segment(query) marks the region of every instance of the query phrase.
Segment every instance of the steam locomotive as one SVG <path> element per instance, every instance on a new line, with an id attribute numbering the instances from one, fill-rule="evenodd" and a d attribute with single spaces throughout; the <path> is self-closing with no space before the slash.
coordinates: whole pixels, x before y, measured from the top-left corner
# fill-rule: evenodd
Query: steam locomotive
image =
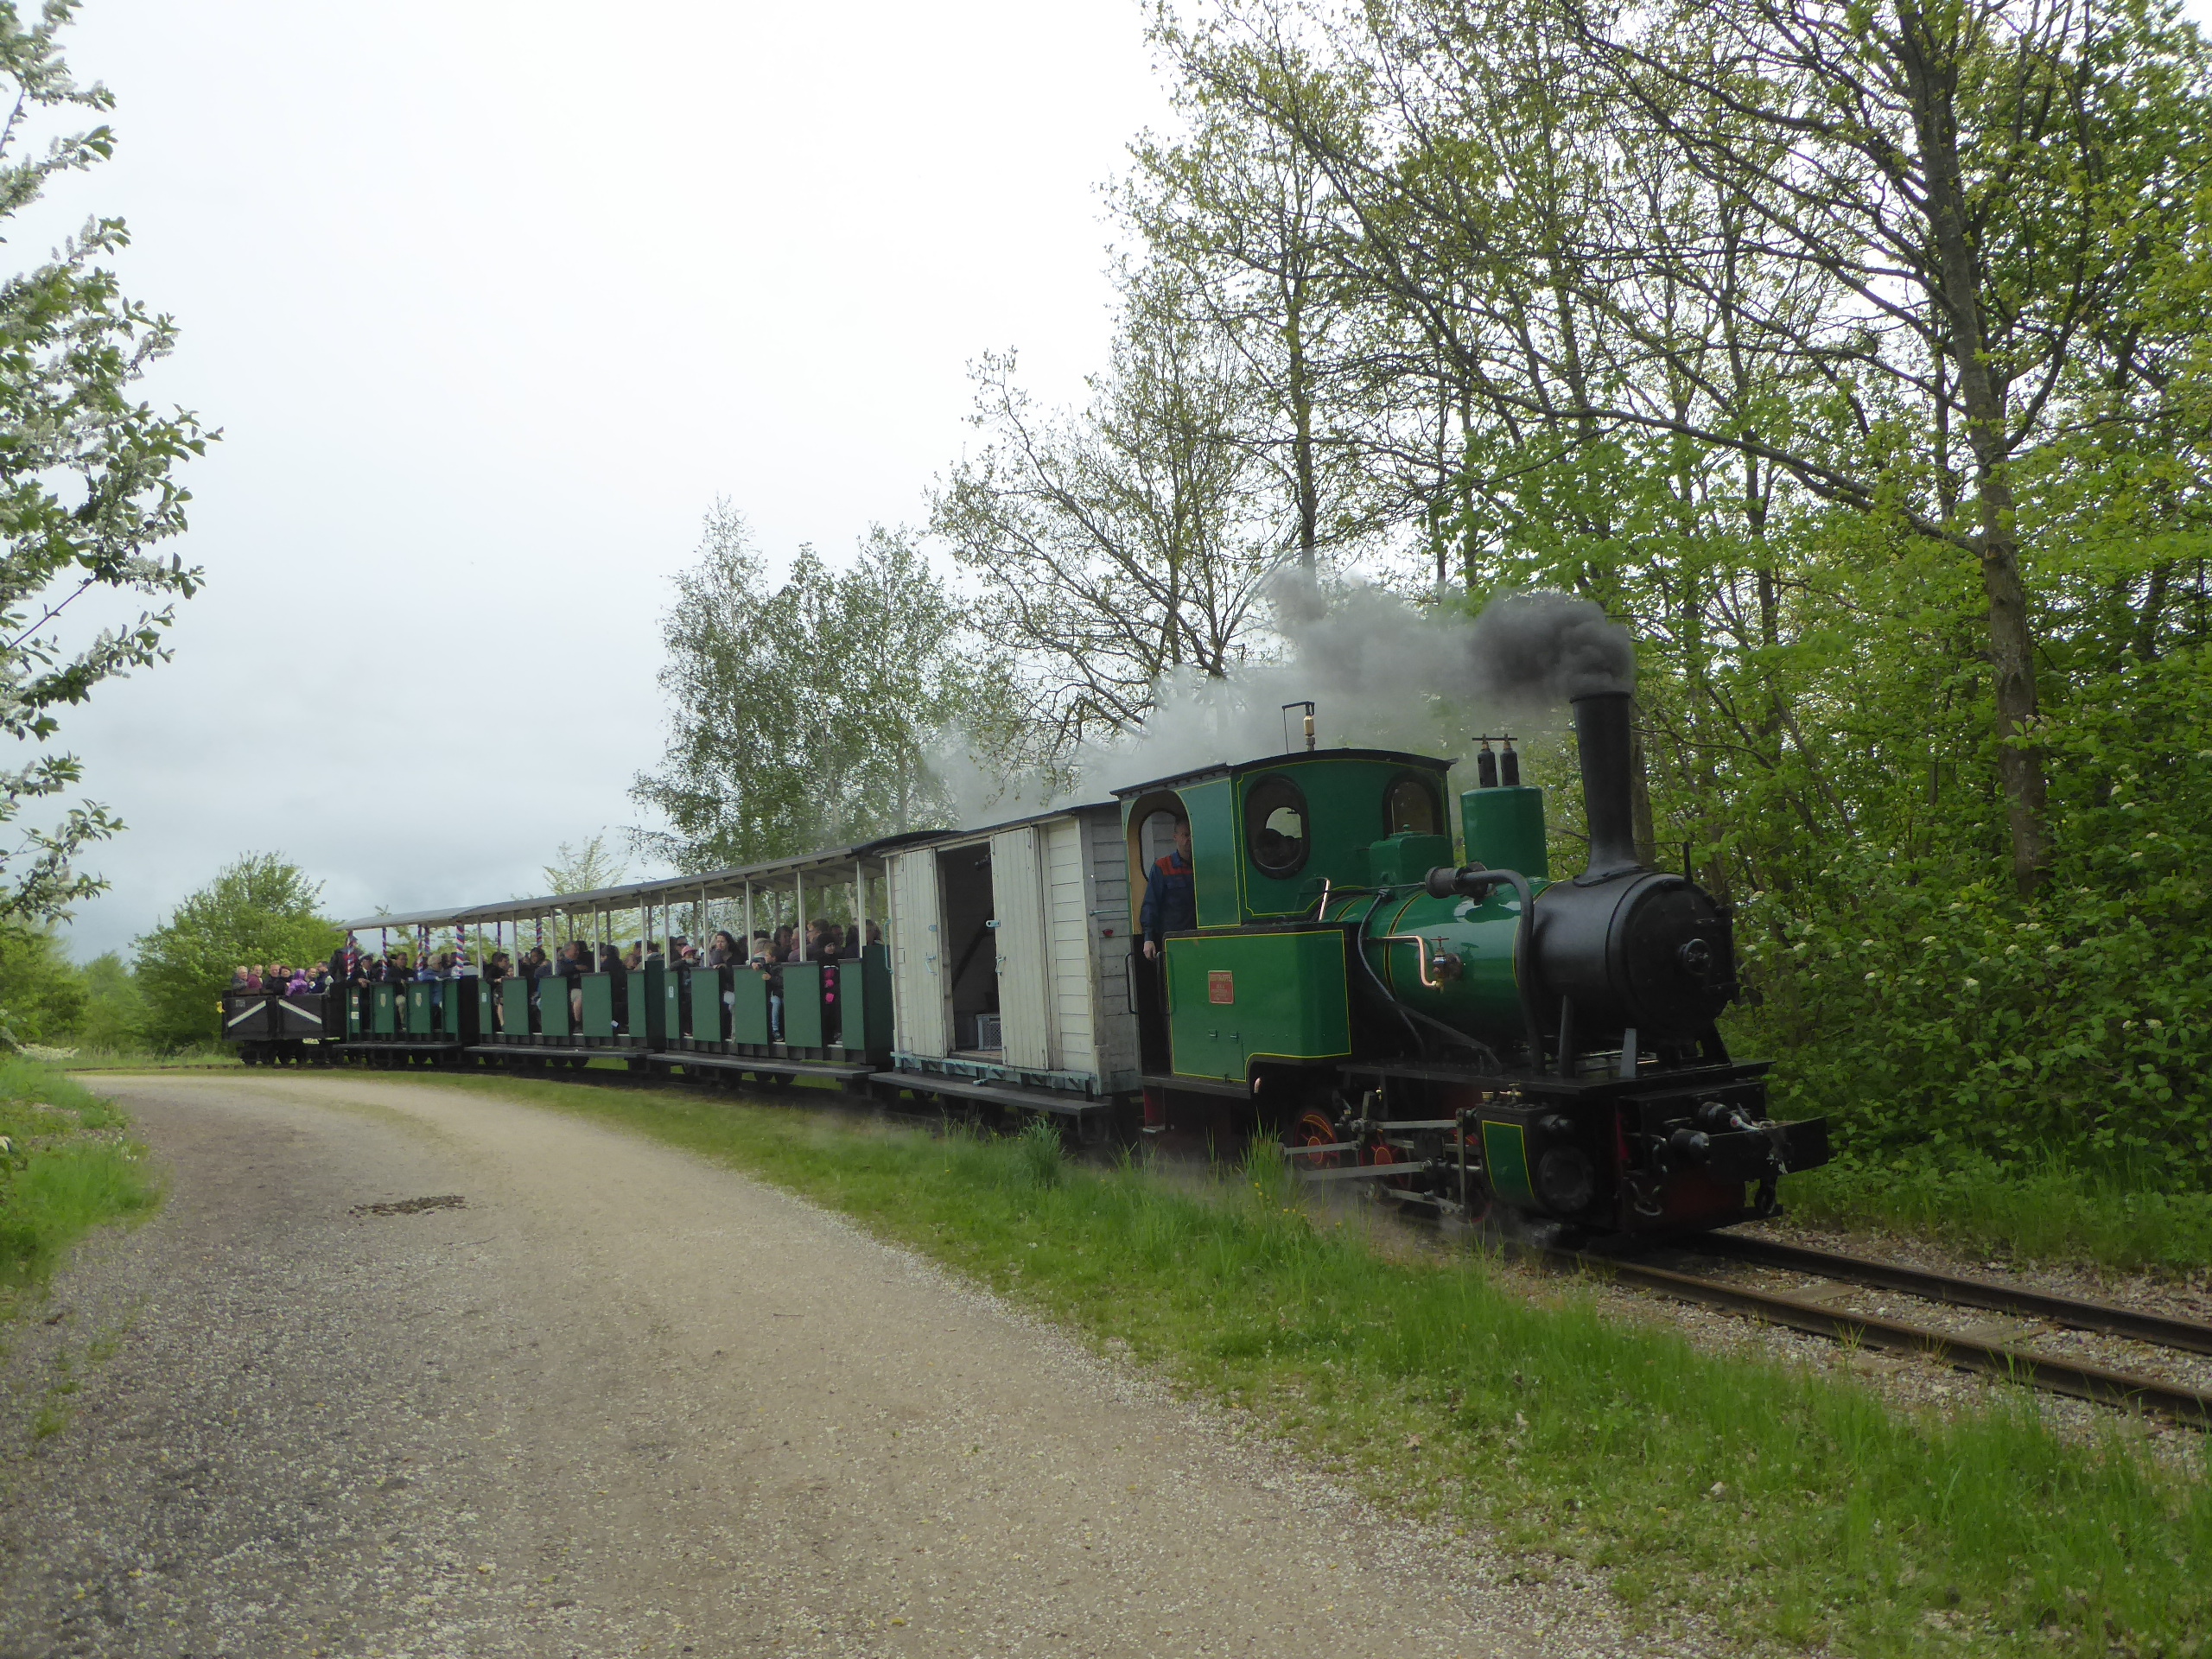
<path id="1" fill-rule="evenodd" d="M 1767 1110 L 1767 1064 L 1732 1059 L 1715 1023 L 1738 991 L 1730 913 L 1693 880 L 1642 865 L 1630 831 L 1630 698 L 1610 690 L 1573 702 L 1590 838 L 1588 868 L 1567 880 L 1550 880 L 1541 791 L 1520 783 L 1516 753 L 1483 745 L 1474 787 L 1460 798 L 1467 861 L 1454 863 L 1444 802 L 1446 762 L 1376 750 L 1313 751 L 1175 778 L 1119 791 L 1128 819 L 1180 811 L 1191 821 L 1198 926 L 1166 938 L 1145 1077 L 1147 1118 L 1162 1128 L 1214 1090 L 1250 1097 L 1310 1179 L 1379 1181 L 1392 1197 L 1481 1221 L 1497 1211 L 1573 1237 L 1645 1235 L 1710 1228 L 1772 1212 L 1778 1177 L 1827 1160 L 1826 1120 L 1775 1122 Z"/>
<path id="2" fill-rule="evenodd" d="M 766 863 L 569 894 L 360 919 L 345 925 L 428 954 L 442 940 L 468 964 L 458 977 L 351 986 L 316 999 L 245 992 L 226 996 L 223 1030 L 249 1062 L 579 1069 L 594 1062 L 712 1082 L 819 1080 L 854 1092 L 1003 1117 L 1048 1114 L 1092 1136 L 1122 1126 L 1201 1140 L 1277 1134 L 1303 1179 L 1368 1182 L 1389 1199 L 1478 1221 L 1494 1217 L 1588 1237 L 1697 1230 L 1771 1211 L 1778 1177 L 1827 1160 L 1825 1121 L 1772 1122 L 1764 1064 L 1732 1060 L 1715 1025 L 1737 990 L 1729 914 L 1691 880 L 1640 865 L 1630 830 L 1630 699 L 1610 691 L 1573 702 L 1590 836 L 1589 868 L 1568 880 L 1550 880 L 1542 791 L 1521 784 L 1514 750 L 1483 750 L 1459 807 L 1467 859 L 1456 861 L 1446 791 L 1449 760 L 1367 748 L 1306 749 L 1205 768 L 985 829 L 924 831 Z M 632 921 L 647 938 L 709 938 L 830 916 L 881 944 L 774 968 L 653 957 L 632 972 L 583 974 L 556 991 L 483 970 L 503 944 L 616 943 Z M 1143 951 L 1136 923 L 1146 874 L 1179 820 L 1189 822 L 1195 925 L 1166 934 L 1158 962 Z"/>

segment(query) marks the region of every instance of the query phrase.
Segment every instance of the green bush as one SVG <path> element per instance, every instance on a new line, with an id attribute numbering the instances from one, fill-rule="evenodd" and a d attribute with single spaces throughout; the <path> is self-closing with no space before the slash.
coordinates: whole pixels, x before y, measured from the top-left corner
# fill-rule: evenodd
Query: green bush
<path id="1" fill-rule="evenodd" d="M 19 1042 L 61 1043 L 73 1037 L 84 1019 L 90 999 L 85 976 L 68 961 L 52 929 L 0 924 L 0 1010 L 5 1010 L 3 1022 Z"/>
<path id="2" fill-rule="evenodd" d="M 1821 868 L 1789 892 L 1758 892 L 1740 900 L 1738 938 L 1758 1004 L 1735 1017 L 1742 1041 L 1784 1058 L 1777 1080 L 1787 1105 L 1833 1115 L 1852 1154 L 1867 1166 L 1893 1166 L 1900 1152 L 1917 1148 L 1936 1169 L 1967 1170 L 1977 1158 L 2018 1169 L 2044 1166 L 2055 1154 L 2083 1171 L 2118 1167 L 2186 1186 L 2212 1169 L 2212 652 L 2194 650 L 2120 668 L 2106 688 L 2045 733 L 2054 772 L 2055 877 L 2044 895 L 2023 902 L 1991 873 L 1990 861 L 1955 849 L 1912 856 L 1871 840 L 1840 845 Z"/>

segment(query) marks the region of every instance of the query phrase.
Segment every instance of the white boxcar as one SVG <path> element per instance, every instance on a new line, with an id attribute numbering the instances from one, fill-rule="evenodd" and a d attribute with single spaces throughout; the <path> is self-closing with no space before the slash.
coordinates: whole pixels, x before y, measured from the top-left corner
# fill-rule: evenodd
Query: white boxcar
<path id="1" fill-rule="evenodd" d="M 958 832 L 888 855 L 889 935 L 895 1016 L 893 1073 L 878 1075 L 913 1090 L 1010 1106 L 1081 1115 L 1115 1108 L 1139 1089 L 1137 1029 L 1128 980 L 1131 913 L 1128 864 L 1118 805 L 1109 803 L 1045 812 L 984 830 Z"/>

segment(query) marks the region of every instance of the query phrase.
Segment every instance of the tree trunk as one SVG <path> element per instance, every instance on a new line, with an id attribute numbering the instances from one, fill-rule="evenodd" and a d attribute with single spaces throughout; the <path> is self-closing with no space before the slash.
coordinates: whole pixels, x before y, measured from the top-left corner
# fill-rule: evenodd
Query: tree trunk
<path id="1" fill-rule="evenodd" d="M 2038 713 L 2033 645 L 2018 559 L 2015 507 L 2008 476 L 2005 396 L 1987 358 L 1976 262 L 1968 238 L 1955 109 L 1957 65 L 1938 48 L 1927 19 L 1910 4 L 1899 3 L 1900 49 L 1925 170 L 1928 213 L 1936 262 L 1936 298 L 1949 316 L 1951 352 L 1974 458 L 1980 526 L 1977 546 L 1986 597 L 2001 785 L 2005 795 L 2015 885 L 2022 896 L 2032 896 L 2049 873 L 2044 761 L 2039 747 L 2018 741 L 2033 731 Z"/>
<path id="2" fill-rule="evenodd" d="M 1300 569 L 1310 585 L 1316 578 L 1319 507 L 1313 431 L 1313 399 L 1306 359 L 1303 321 L 1305 277 L 1301 272 L 1284 284 L 1285 312 L 1284 334 L 1287 355 L 1287 390 L 1294 427 L 1294 468 L 1298 518 L 1298 555 Z"/>

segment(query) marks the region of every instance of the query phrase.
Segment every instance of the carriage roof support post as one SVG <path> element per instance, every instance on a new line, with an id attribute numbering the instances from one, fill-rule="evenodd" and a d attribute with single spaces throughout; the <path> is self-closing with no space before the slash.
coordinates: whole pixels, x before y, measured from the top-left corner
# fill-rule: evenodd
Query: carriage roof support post
<path id="1" fill-rule="evenodd" d="M 751 958 L 753 936 L 755 931 L 753 887 L 752 880 L 748 877 L 743 884 L 743 905 L 742 914 L 744 937 L 741 942 L 741 955 L 746 961 Z"/>
<path id="2" fill-rule="evenodd" d="M 856 950 L 865 944 L 865 874 L 862 862 L 856 857 L 854 868 L 853 892 L 854 895 L 853 913 L 855 938 L 850 942 Z"/>
<path id="3" fill-rule="evenodd" d="M 796 925 L 793 944 L 797 960 L 805 961 L 807 921 L 803 871 L 794 870 L 794 883 Z"/>

